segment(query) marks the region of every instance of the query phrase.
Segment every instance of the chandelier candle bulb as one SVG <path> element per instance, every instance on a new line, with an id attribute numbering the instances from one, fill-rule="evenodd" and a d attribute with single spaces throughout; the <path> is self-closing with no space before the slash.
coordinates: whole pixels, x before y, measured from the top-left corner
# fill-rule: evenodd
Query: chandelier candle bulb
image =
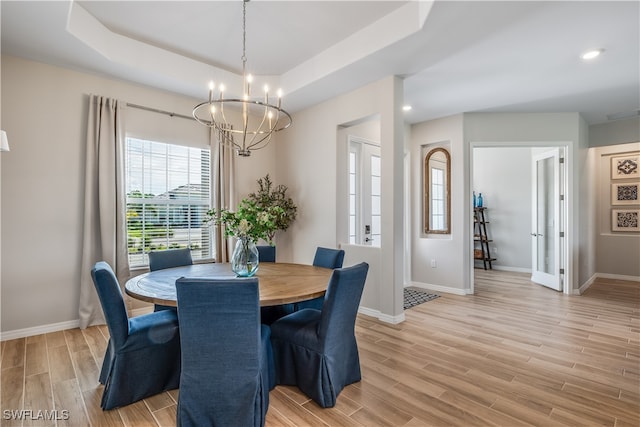
<path id="1" fill-rule="evenodd" d="M 250 73 L 247 77 L 247 91 L 246 96 L 247 94 L 247 100 L 248 100 L 250 96 L 250 92 L 251 84 L 253 79 L 251 74 Z"/>

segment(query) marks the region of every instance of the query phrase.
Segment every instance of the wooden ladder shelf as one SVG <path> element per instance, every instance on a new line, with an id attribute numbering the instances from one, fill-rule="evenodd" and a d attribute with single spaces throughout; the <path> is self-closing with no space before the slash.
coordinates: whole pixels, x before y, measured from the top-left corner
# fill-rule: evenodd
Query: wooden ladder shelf
<path id="1" fill-rule="evenodd" d="M 474 259 L 483 262 L 484 270 L 492 269 L 492 262 L 497 259 L 491 257 L 490 248 L 489 244 L 494 240 L 489 239 L 487 235 L 487 224 L 489 223 L 485 218 L 485 212 L 487 208 L 483 207 L 474 207 Z"/>

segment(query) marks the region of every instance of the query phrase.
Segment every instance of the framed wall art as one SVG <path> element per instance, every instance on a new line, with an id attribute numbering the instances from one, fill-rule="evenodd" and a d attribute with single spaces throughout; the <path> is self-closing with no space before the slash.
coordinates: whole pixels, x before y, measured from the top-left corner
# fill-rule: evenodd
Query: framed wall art
<path id="1" fill-rule="evenodd" d="M 635 232 L 640 231 L 639 219 L 640 217 L 640 209 L 612 209 L 612 231 L 620 231 Z"/>
<path id="2" fill-rule="evenodd" d="M 611 205 L 625 205 L 640 204 L 640 200 L 638 198 L 638 190 L 640 186 L 640 181 L 633 181 L 635 182 L 615 183 L 611 184 Z"/>
<path id="3" fill-rule="evenodd" d="M 611 158 L 611 180 L 623 179 L 636 178 L 640 177 L 640 154 L 633 154 L 631 155 L 617 156 Z"/>

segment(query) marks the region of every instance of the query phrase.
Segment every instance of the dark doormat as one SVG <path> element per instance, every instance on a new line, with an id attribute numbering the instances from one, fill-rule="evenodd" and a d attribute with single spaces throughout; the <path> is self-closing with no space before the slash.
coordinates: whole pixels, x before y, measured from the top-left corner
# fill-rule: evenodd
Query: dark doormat
<path id="1" fill-rule="evenodd" d="M 423 290 L 419 290 L 414 288 L 404 288 L 404 309 L 407 309 L 439 297 L 439 295 L 429 293 Z"/>

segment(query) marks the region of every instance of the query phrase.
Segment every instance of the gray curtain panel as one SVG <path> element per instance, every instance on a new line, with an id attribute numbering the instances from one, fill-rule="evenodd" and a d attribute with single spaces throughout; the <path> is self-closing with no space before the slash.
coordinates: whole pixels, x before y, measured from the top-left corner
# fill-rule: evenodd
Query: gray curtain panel
<path id="1" fill-rule="evenodd" d="M 217 210 L 224 208 L 234 210 L 236 206 L 235 187 L 235 155 L 233 144 L 232 135 L 228 132 L 219 131 L 211 127 L 210 136 L 210 148 L 213 155 L 211 156 L 213 164 L 211 169 L 213 176 L 212 201 L 212 207 Z M 229 262 L 233 251 L 233 244 L 232 239 L 225 238 L 223 225 L 213 226 L 215 249 L 215 262 Z"/>
<path id="2" fill-rule="evenodd" d="M 105 323 L 104 315 L 90 274 L 92 268 L 97 261 L 105 261 L 113 266 L 117 277 L 121 284 L 129 278 L 129 268 L 127 252 L 126 225 L 126 199 L 124 177 L 124 102 L 96 95 L 90 95 L 88 116 L 86 150 L 85 174 L 83 242 L 80 270 L 80 293 L 79 310 L 80 328 Z"/>

